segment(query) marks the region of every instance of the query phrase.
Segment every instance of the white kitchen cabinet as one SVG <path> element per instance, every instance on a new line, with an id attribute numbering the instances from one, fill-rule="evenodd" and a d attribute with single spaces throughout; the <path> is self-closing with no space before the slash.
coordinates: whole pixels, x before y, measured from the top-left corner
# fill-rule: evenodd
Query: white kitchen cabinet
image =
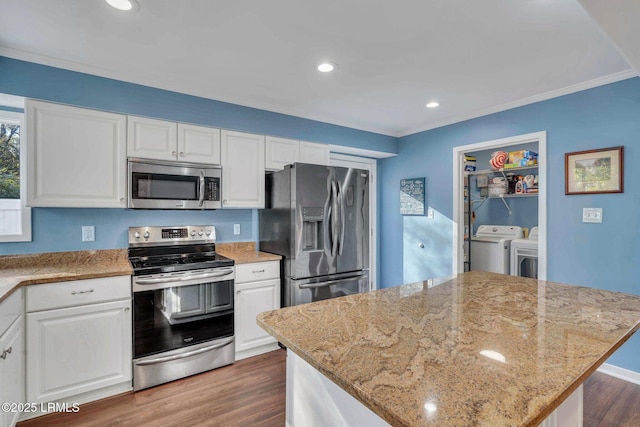
<path id="1" fill-rule="evenodd" d="M 77 396 L 94 393 L 96 398 L 105 397 L 96 391 L 110 387 L 114 391 L 105 395 L 131 390 L 132 368 L 132 348 L 131 343 L 132 329 L 130 275 L 104 278 L 73 281 L 31 286 L 27 287 L 26 302 L 27 379 L 26 386 L 26 402 L 45 402 L 58 401 L 73 397 L 72 402 L 93 400 Z"/>
<path id="2" fill-rule="evenodd" d="M 259 313 L 280 308 L 280 269 L 278 261 L 265 262 L 236 265 L 235 296 L 234 319 L 236 361 L 277 349 L 278 345 L 274 338 L 257 325 L 256 318 Z"/>
<path id="3" fill-rule="evenodd" d="M 133 116 L 127 116 L 127 153 L 129 157 L 161 160 L 178 161 L 207 164 L 220 164 L 220 129 L 174 122 Z"/>
<path id="4" fill-rule="evenodd" d="M 177 142 L 178 152 L 178 160 L 181 161 L 219 165 L 221 160 L 220 129 L 206 127 L 179 123 L 178 126 L 178 138 Z"/>
<path id="5" fill-rule="evenodd" d="M 25 403 L 24 386 L 24 355 L 23 318 L 22 314 L 23 306 L 22 293 L 20 288 L 0 305 L 0 403 L 16 404 Z M 11 427 L 15 425 L 20 414 L 16 410 L 10 411 L 2 410 L 0 414 L 0 427 Z"/>
<path id="6" fill-rule="evenodd" d="M 127 116 L 127 156 L 131 157 L 162 160 L 177 160 L 177 123 L 173 122 L 141 117 Z"/>
<path id="7" fill-rule="evenodd" d="M 69 207 L 110 208 L 126 206 L 126 116 L 117 114 L 32 100 L 26 100 L 26 118 L 28 139 L 27 160 L 27 175 L 28 179 L 27 206 L 36 207 Z"/>
<path id="8" fill-rule="evenodd" d="M 265 137 L 261 135 L 222 130 L 221 137 L 222 193 L 222 208 L 264 208 L 265 204 Z"/>
<path id="9" fill-rule="evenodd" d="M 300 142 L 296 140 L 266 136 L 266 151 L 265 164 L 266 170 L 272 171 L 281 170 L 287 165 L 300 161 Z"/>
<path id="10" fill-rule="evenodd" d="M 329 165 L 330 150 L 328 145 L 275 137 L 266 136 L 266 153 L 265 164 L 266 170 L 271 171 L 282 170 L 286 165 L 298 162 L 325 165 Z"/>
<path id="11" fill-rule="evenodd" d="M 310 142 L 300 141 L 300 162 L 304 163 L 308 163 L 322 165 L 329 165 L 330 150 L 328 145 Z"/>

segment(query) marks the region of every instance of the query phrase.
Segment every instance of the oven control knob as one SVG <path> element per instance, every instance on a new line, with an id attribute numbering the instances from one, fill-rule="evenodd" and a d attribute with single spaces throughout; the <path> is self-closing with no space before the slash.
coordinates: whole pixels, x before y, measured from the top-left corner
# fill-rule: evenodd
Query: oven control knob
<path id="1" fill-rule="evenodd" d="M 140 238 L 140 234 L 139 232 L 135 232 L 133 236 L 134 236 L 134 238 L 138 239 Z"/>
<path id="2" fill-rule="evenodd" d="M 195 236 L 196 235 L 196 231 L 194 230 L 192 230 L 190 234 L 191 236 Z"/>
<path id="3" fill-rule="evenodd" d="M 203 231 L 201 228 L 198 232 L 198 235 L 201 236 L 205 233 Z"/>
<path id="4" fill-rule="evenodd" d="M 206 235 L 209 236 L 211 235 L 211 230 L 209 229 L 208 228 L 205 232 Z"/>
<path id="5" fill-rule="evenodd" d="M 149 231 L 145 231 L 143 234 L 143 237 L 146 239 L 148 239 L 150 235 Z"/>

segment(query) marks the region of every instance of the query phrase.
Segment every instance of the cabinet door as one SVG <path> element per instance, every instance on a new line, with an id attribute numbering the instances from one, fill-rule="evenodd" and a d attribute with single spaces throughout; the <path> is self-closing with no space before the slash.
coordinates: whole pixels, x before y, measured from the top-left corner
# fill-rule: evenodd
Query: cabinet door
<path id="1" fill-rule="evenodd" d="M 20 316 L 0 338 L 0 399 L 2 403 L 25 403 L 24 388 L 24 381 L 23 358 L 24 356 L 22 328 L 22 316 Z M 0 411 L 0 426 L 6 427 L 16 425 L 19 412 Z"/>
<path id="2" fill-rule="evenodd" d="M 184 124 L 178 124 L 178 160 L 182 161 L 218 165 L 220 164 L 220 129 Z"/>
<path id="3" fill-rule="evenodd" d="M 328 145 L 308 142 L 300 141 L 300 162 L 307 163 L 322 165 L 329 165 L 330 160 L 329 159 L 330 151 Z"/>
<path id="4" fill-rule="evenodd" d="M 272 279 L 270 280 L 255 282 L 251 282 L 234 286 L 236 290 L 234 314 L 235 319 L 236 360 L 246 357 L 261 353 L 263 351 L 256 351 L 251 354 L 251 350 L 267 345 L 272 344 L 274 349 L 277 341 L 270 335 L 257 325 L 256 320 L 257 315 L 262 312 L 280 308 L 280 279 Z"/>
<path id="5" fill-rule="evenodd" d="M 126 207 L 126 116 L 50 103 L 28 100 L 26 104 L 26 117 L 29 142 L 27 153 L 27 172 L 29 182 L 27 200 L 27 205 L 37 207 L 86 207 L 91 208 Z"/>
<path id="6" fill-rule="evenodd" d="M 299 141 L 295 140 L 266 136 L 266 153 L 265 164 L 266 170 L 274 171 L 283 169 L 285 165 L 292 164 L 300 160 L 300 145 Z"/>
<path id="7" fill-rule="evenodd" d="M 177 123 L 141 117 L 128 116 L 127 121 L 127 155 L 130 157 L 164 160 L 177 160 Z"/>
<path id="8" fill-rule="evenodd" d="M 27 380 L 26 401 L 31 402 L 51 401 L 125 382 L 131 380 L 132 351 L 131 344 L 131 300 L 123 300 L 111 302 L 37 312 L 27 314 Z"/>
<path id="9" fill-rule="evenodd" d="M 264 208 L 265 180 L 265 137 L 260 135 L 221 130 L 221 149 L 222 181 L 223 189 L 222 193 L 223 203 L 223 208 Z"/>

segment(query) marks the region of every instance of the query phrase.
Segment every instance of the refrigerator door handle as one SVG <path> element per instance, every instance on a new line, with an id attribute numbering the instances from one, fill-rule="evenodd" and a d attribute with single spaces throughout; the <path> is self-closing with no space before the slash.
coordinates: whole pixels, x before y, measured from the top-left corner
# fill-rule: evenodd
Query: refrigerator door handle
<path id="1" fill-rule="evenodd" d="M 339 239 L 338 234 L 339 222 L 338 213 L 339 208 L 338 205 L 338 193 L 336 181 L 332 181 L 331 186 L 331 198 L 332 196 L 331 205 L 331 225 L 330 223 L 331 231 L 331 256 L 335 256 L 336 254 Z"/>
<path id="2" fill-rule="evenodd" d="M 339 227 L 340 231 L 338 243 L 338 255 L 342 255 L 344 243 L 345 227 L 345 201 L 344 196 L 343 189 L 339 181 L 337 185 L 339 208 L 340 213 L 339 214 L 339 220 L 340 222 Z"/>
<path id="3" fill-rule="evenodd" d="M 358 275 L 356 276 L 347 277 L 339 279 L 315 283 L 304 284 L 298 285 L 298 288 L 303 289 L 310 289 L 324 287 L 343 282 L 366 277 L 366 275 Z"/>

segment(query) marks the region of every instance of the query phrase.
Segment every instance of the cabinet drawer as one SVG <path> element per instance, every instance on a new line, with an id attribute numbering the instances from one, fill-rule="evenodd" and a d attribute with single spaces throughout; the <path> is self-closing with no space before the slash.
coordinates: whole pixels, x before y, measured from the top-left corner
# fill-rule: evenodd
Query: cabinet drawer
<path id="1" fill-rule="evenodd" d="M 26 296 L 26 311 L 31 312 L 66 307 L 90 304 L 121 299 L 126 299 L 131 297 L 131 281 L 130 276 L 117 276 L 111 277 L 72 281 L 28 286 Z"/>
<path id="2" fill-rule="evenodd" d="M 280 265 L 279 261 L 271 261 L 267 262 L 263 262 L 243 264 L 236 265 L 236 274 L 235 283 L 241 283 L 271 279 L 276 279 L 280 277 Z"/>
<path id="3" fill-rule="evenodd" d="M 23 312 L 22 293 L 22 289 L 18 289 L 11 294 L 4 302 L 0 303 L 0 335 L 2 335 L 21 314 Z"/>

